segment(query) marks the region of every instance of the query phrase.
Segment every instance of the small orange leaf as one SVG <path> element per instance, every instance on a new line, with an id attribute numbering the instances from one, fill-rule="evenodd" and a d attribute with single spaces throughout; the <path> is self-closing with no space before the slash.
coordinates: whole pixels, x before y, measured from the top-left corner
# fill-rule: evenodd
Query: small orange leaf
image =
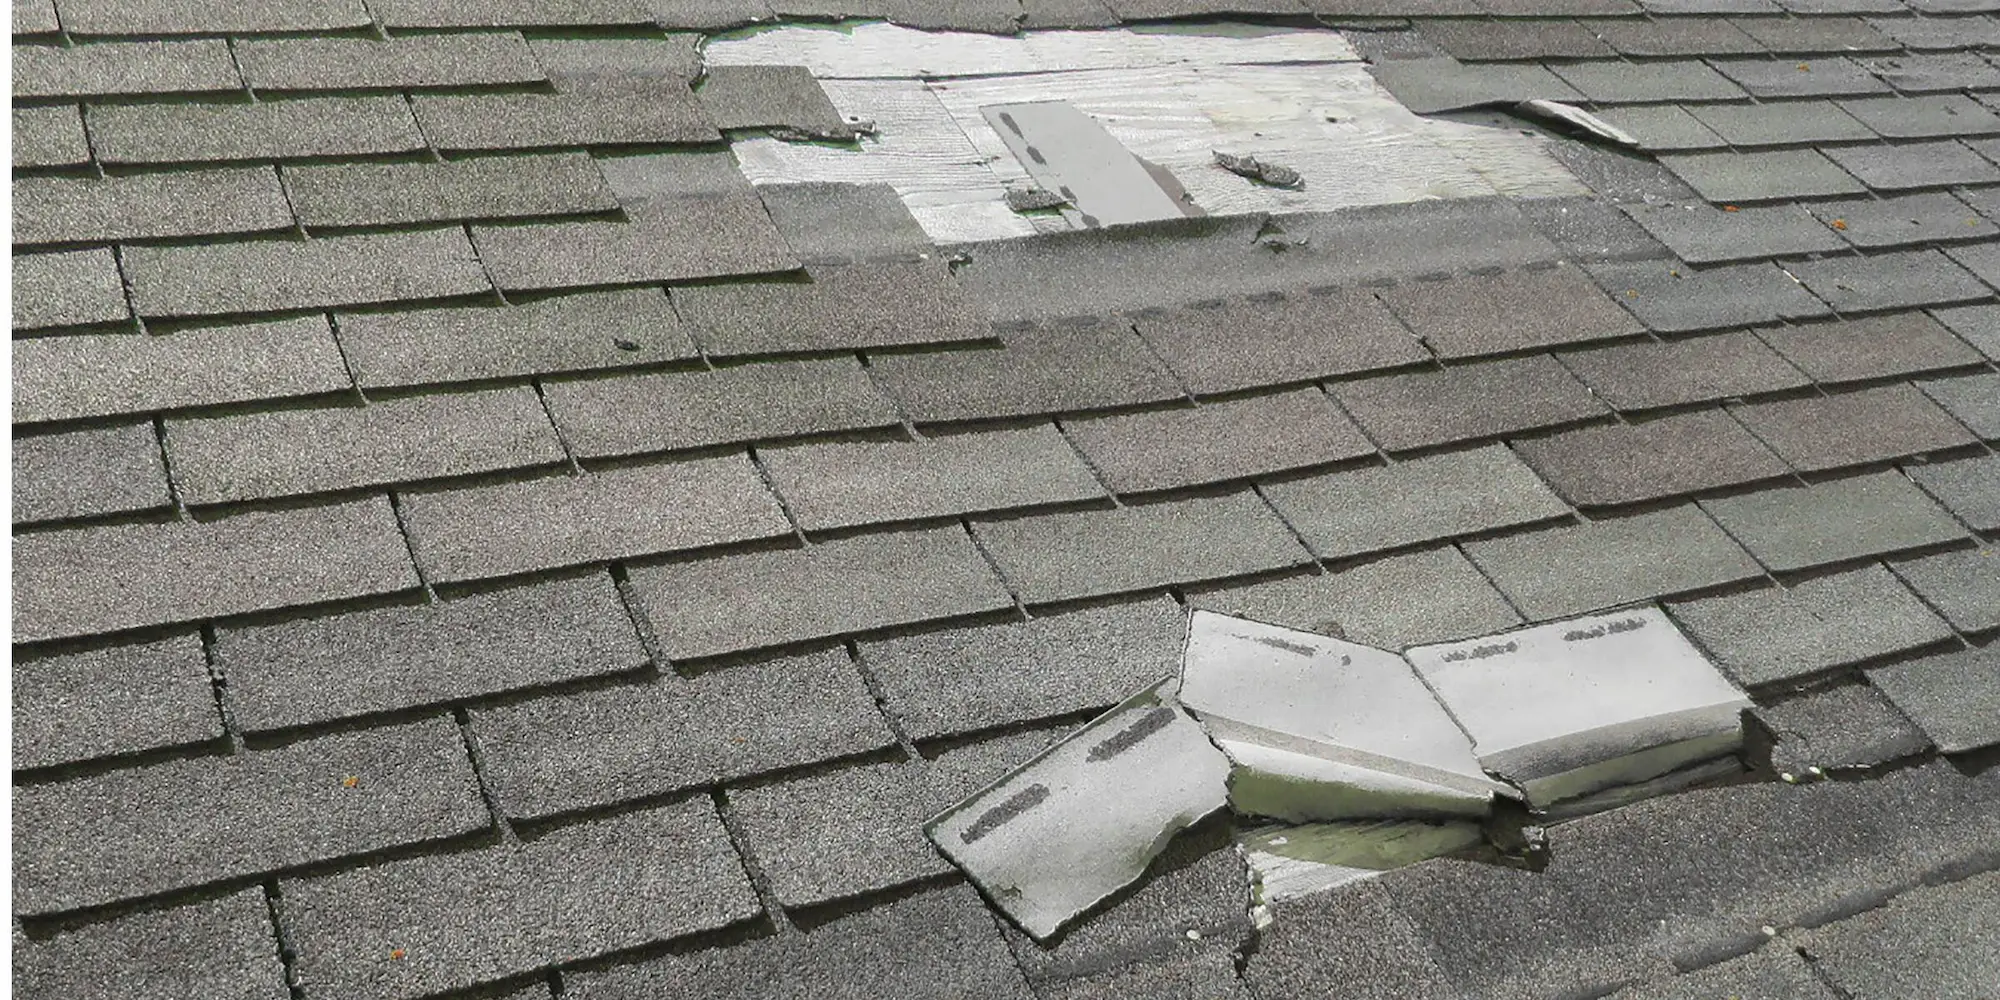
<path id="1" fill-rule="evenodd" d="M 358 786 L 359 782 L 359 776 L 350 775 L 345 777 L 340 781 L 343 788 L 354 788 Z"/>
<path id="2" fill-rule="evenodd" d="M 1722 205 L 1722 210 L 1726 212 L 1733 213 L 1740 211 L 1739 207 L 1734 205 Z"/>
<path id="3" fill-rule="evenodd" d="M 1802 62 L 1797 65 L 1797 69 L 1802 72 L 1810 72 L 1810 65 Z"/>
<path id="4" fill-rule="evenodd" d="M 1836 219 L 1831 221 L 1830 225 L 1834 230 L 1843 231 L 1848 227 L 1844 219 Z"/>
<path id="5" fill-rule="evenodd" d="M 405 957 L 406 953 L 404 949 L 397 948 L 390 951 L 390 959 L 399 960 Z"/>

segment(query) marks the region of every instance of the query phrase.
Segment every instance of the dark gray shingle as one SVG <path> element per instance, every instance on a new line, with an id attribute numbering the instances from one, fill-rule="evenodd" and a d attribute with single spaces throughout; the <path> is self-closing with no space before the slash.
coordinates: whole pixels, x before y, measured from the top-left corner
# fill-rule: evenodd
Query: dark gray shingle
<path id="1" fill-rule="evenodd" d="M 194 316 L 312 308 L 456 296 L 488 291 L 492 288 L 461 228 L 427 230 L 303 240 L 264 240 L 182 247 L 127 247 L 123 257 L 136 309 L 147 317 Z"/>
<path id="2" fill-rule="evenodd" d="M 1989 359 L 2000 360 L 2000 305 L 1982 304 L 1968 306 L 1930 310 L 1933 315 Z"/>
<path id="3" fill-rule="evenodd" d="M 14 704 L 13 759 L 16 770 L 49 766 L 113 755 L 211 741 L 224 734 L 200 637 L 188 632 L 169 638 L 14 662 L 12 686 Z"/>
<path id="4" fill-rule="evenodd" d="M 1891 566 L 1915 592 L 1923 597 L 1962 633 L 1977 633 L 2000 627 L 2000 550 L 1988 547 L 1956 550 L 1920 558 L 1896 562 Z"/>
<path id="5" fill-rule="evenodd" d="M 1276 1000 L 1308 1000 L 1340 994 L 1360 1000 L 1389 1000 L 1417 996 L 1462 1000 L 1464 994 L 1451 983 L 1429 944 L 1398 910 L 1393 890 L 1374 878 L 1282 903 L 1275 908 L 1273 924 L 1260 938 L 1260 946 L 1247 961 L 1243 976 L 1259 996 Z"/>
<path id="6" fill-rule="evenodd" d="M 895 425 L 896 414 L 857 362 L 847 357 L 826 360 L 752 364 L 699 371 L 554 381 L 544 384 L 547 401 L 570 447 L 581 456 L 630 454 Z"/>
<path id="7" fill-rule="evenodd" d="M 1759 104 L 1729 104 L 1701 105 L 1690 108 L 1689 112 L 1731 144 L 1742 148 L 1812 142 L 1867 141 L 1876 137 L 1872 131 L 1830 101 L 1784 101 Z"/>
<path id="8" fill-rule="evenodd" d="M 1466 439 L 1492 437 L 1604 415 L 1605 407 L 1593 397 L 1589 389 L 1547 354 L 1522 358 L 1460 365 L 1441 370 L 1341 382 L 1332 387 L 1333 393 L 1375 441 L 1392 451 L 1440 445 Z"/>
<path id="9" fill-rule="evenodd" d="M 1241 299 L 1137 317 L 1138 331 L 1195 395 L 1202 395 L 1425 362 L 1431 358 L 1422 345 L 1373 295 L 1364 290 L 1342 290 L 1319 294 L 1302 294 L 1273 299 Z"/>
<path id="10" fill-rule="evenodd" d="M 54 998 L 116 995 L 131 1000 L 178 1000 L 196 996 L 221 1000 L 282 1000 L 289 995 L 268 906 L 261 887 L 228 896 L 165 910 L 140 913 L 32 943 L 16 932 L 14 940 L 14 988 L 23 995 Z"/>
<path id="11" fill-rule="evenodd" d="M 1885 138 L 1902 139 L 1984 135 L 2000 132 L 2000 117 L 1962 93 L 1921 97 L 1900 96 L 1840 101 L 1842 108 Z"/>
<path id="12" fill-rule="evenodd" d="M 1792 199 L 1863 193 L 1864 185 L 1814 149 L 1760 152 L 1723 151 L 1677 154 L 1660 157 L 1662 163 L 1703 197 L 1717 204 L 1780 199 Z M 1832 150 L 1836 155 L 1846 151 Z"/>
<path id="13" fill-rule="evenodd" d="M 1805 61 L 1778 58 L 1768 60 L 1746 59 L 1715 60 L 1715 67 L 1758 99 L 1861 95 L 1889 92 L 1889 88 L 1860 65 L 1845 57 L 1827 57 Z"/>
<path id="14" fill-rule="evenodd" d="M 407 34 L 389 38 L 325 38 L 241 39 L 234 44 L 234 53 L 249 85 L 260 90 L 310 90 L 399 89 L 537 83 L 546 79 L 526 43 L 517 32 L 496 33 Z"/>
<path id="15" fill-rule="evenodd" d="M 1978 364 L 1984 359 L 1924 312 L 1910 312 L 1771 328 L 1761 331 L 1762 339 L 1815 380 L 1826 384 L 1862 380 Z"/>
<path id="16" fill-rule="evenodd" d="M 1885 146 L 1834 147 L 1823 150 L 1824 154 L 1868 187 L 1879 191 L 1894 191 L 2000 181 L 2000 169 L 1961 142 L 1936 140 Z M 1847 193 L 1838 191 L 1800 191 L 1798 196 L 1812 196 L 1824 193 Z"/>
<path id="17" fill-rule="evenodd" d="M 352 388 L 339 349 L 324 316 L 308 316 L 257 323 L 186 329 L 164 334 L 121 333 L 18 339 L 13 342 L 13 421 L 23 423 L 145 412 L 343 391 Z"/>
<path id="18" fill-rule="evenodd" d="M 16 244 L 55 242 L 110 242 L 130 239 L 201 236 L 289 229 L 295 221 L 275 171 L 269 166 L 97 178 L 22 178 L 14 181 L 13 237 Z"/>
<path id="19" fill-rule="evenodd" d="M 1805 286 L 1836 309 L 1845 312 L 1869 311 L 1949 304 L 1986 298 L 1992 294 L 1988 288 L 1936 250 L 1888 253 L 1867 257 L 1839 257 L 1793 263 L 1788 269 Z"/>
<path id="20" fill-rule="evenodd" d="M 12 257 L 12 329 L 19 330 L 125 321 L 130 315 L 118 262 L 110 248 Z"/>
<path id="21" fill-rule="evenodd" d="M 1840 251 L 1846 248 L 1838 234 L 1795 205 L 1744 208 L 1729 212 L 1703 205 L 1625 206 L 1625 211 L 1683 260 L 1701 264 Z"/>
<path id="22" fill-rule="evenodd" d="M 1837 394 L 1749 404 L 1734 408 L 1735 415 L 1793 467 L 1811 473 L 1972 444 L 1976 438 L 1911 385 L 1900 384 Z"/>
<path id="23" fill-rule="evenodd" d="M 1040 329 L 1002 334 L 1002 348 L 871 357 L 871 369 L 876 381 L 918 423 L 1094 410 L 1179 398 L 1183 392 L 1130 328 L 1118 325 L 1078 329 Z"/>
<path id="24" fill-rule="evenodd" d="M 1868 672 L 1868 678 L 1946 754 L 1961 753 L 2000 743 L 2000 647 L 1991 646 L 1945 653 Z"/>
<path id="25" fill-rule="evenodd" d="M 936 437 L 916 441 L 814 444 L 761 450 L 760 456 L 774 486 L 790 512 L 807 531 L 994 511 L 1017 507 L 1097 499 L 1105 495 L 1090 470 L 1052 424 L 1031 427 Z"/>
<path id="26" fill-rule="evenodd" d="M 1891 997 L 1914 990 L 1975 995 L 2000 978 L 2000 876 L 1987 872 L 1950 885 L 1916 888 L 1879 909 L 1811 931 L 1800 940 L 1800 950 L 1813 956 L 1815 969 L 1847 997 Z"/>
<path id="27" fill-rule="evenodd" d="M 434 163 L 398 164 L 354 164 L 290 167 L 285 172 L 289 192 L 300 222 L 307 227 L 367 226 L 590 213 L 616 210 L 620 206 L 589 156 L 580 152 L 549 155 L 493 156 Z"/>
<path id="28" fill-rule="evenodd" d="M 584 27 L 650 25 L 654 19 L 644 0 L 563 0 L 553 3 L 546 0 L 374 0 L 372 8 L 385 26 L 395 28 L 551 27 L 579 26 Z"/>
<path id="29" fill-rule="evenodd" d="M 786 243 L 805 263 L 840 263 L 887 258 L 914 260 L 935 250 L 930 240 L 893 187 L 887 184 L 858 184 L 834 182 L 759 185 L 756 190 Z"/>
<path id="30" fill-rule="evenodd" d="M 696 352 L 665 294 L 657 289 L 630 289 L 559 296 L 506 306 L 338 314 L 340 343 L 361 387 L 371 389 L 637 366 L 693 357 Z"/>
<path id="31" fill-rule="evenodd" d="M 102 162 L 131 164 L 276 159 L 412 152 L 426 148 L 408 106 L 400 95 L 366 97 L 336 97 L 244 103 L 92 105 L 86 110 L 93 151 Z"/>
<path id="32" fill-rule="evenodd" d="M 1728 144 L 1682 107 L 1668 105 L 1633 105 L 1597 111 L 1598 116 L 1636 139 L 1640 148 L 1650 152 L 1691 150 L 1720 148 Z"/>
<path id="33" fill-rule="evenodd" d="M 64 433 L 12 438 L 12 503 L 14 524 L 87 517 L 165 507 L 169 502 L 166 472 L 152 424 L 143 422 L 82 429 Z"/>
<path id="34" fill-rule="evenodd" d="M 80 97 L 132 94 L 194 93 L 242 90 L 243 83 L 232 60 L 228 43 L 219 38 L 182 41 L 109 42 L 67 46 L 13 46 L 13 96 L 17 98 Z"/>
<path id="35" fill-rule="evenodd" d="M 1721 409 L 1708 409 L 1634 423 L 1581 428 L 1515 443 L 1520 455 L 1568 501 L 1582 507 L 1612 506 L 1716 489 L 1785 475 L 1789 470 L 1779 458 Z"/>
<path id="36" fill-rule="evenodd" d="M 12 165 L 17 168 L 67 166 L 90 162 L 91 154 L 85 135 L 80 109 L 73 105 L 46 107 L 15 107 L 11 109 Z"/>
<path id="37" fill-rule="evenodd" d="M 1722 18 L 1699 17 L 1665 17 L 1649 19 L 1591 21 L 1589 29 L 1625 56 L 1685 56 L 1744 55 L 1764 52 L 1764 47 Z"/>
<path id="38" fill-rule="evenodd" d="M 1860 18 L 1823 16 L 1806 18 L 1741 18 L 1731 22 L 1776 54 L 1782 56 L 1897 51 L 1900 47 Z"/>
<path id="39" fill-rule="evenodd" d="M 721 129 L 784 128 L 818 139 L 844 139 L 853 135 L 811 71 L 803 66 L 722 65 L 706 68 L 697 97 L 710 119 Z"/>
<path id="40" fill-rule="evenodd" d="M 1457 639 L 1501 631 L 1521 623 L 1521 619 L 1478 568 L 1455 547 L 1448 545 L 1379 559 L 1327 573 L 1304 575 L 1187 595 L 1190 605 L 1306 631 L 1342 635 L 1353 641 L 1389 649 Z"/>
<path id="41" fill-rule="evenodd" d="M 686 83 L 677 79 L 646 79 L 579 92 L 544 94 L 420 95 L 411 98 L 417 121 L 433 146 L 442 151 L 461 151 L 566 147 L 705 143 L 720 140 L 720 135 L 700 109 Z"/>
<path id="42" fill-rule="evenodd" d="M 1611 49 L 1585 26 L 1575 21 L 1543 20 L 1524 22 L 1505 22 L 1433 20 L 1418 22 L 1417 28 L 1423 37 L 1435 43 L 1450 55 L 1463 60 L 1528 60 L 1552 58 L 1583 59 L 1613 55 Z"/>
<path id="43" fill-rule="evenodd" d="M 1929 93 L 2000 88 L 2000 70 L 1971 52 L 1953 53 L 1904 53 L 1861 61 L 1865 66 L 1903 93 Z"/>
<path id="44" fill-rule="evenodd" d="M 1888 471 L 1806 486 L 1788 486 L 1740 496 L 1703 501 L 1703 506 L 1766 566 L 1780 572 L 1952 541 L 1964 536 L 1964 530 L 1900 473 Z"/>
<path id="45" fill-rule="evenodd" d="M 65 29 L 75 35 L 167 35 L 307 31 L 365 27 L 372 21 L 361 0 L 262 0 L 258 4 L 217 6 L 196 0 L 59 0 L 58 6 Z"/>
<path id="46" fill-rule="evenodd" d="M 1604 104 L 1666 102 L 1719 101 L 1742 98 L 1744 92 L 1706 64 L 1695 60 L 1633 63 L 1593 62 L 1554 65 L 1552 70 L 1593 102 Z"/>
<path id="47" fill-rule="evenodd" d="M 881 261 L 856 264 L 827 264 L 810 267 L 804 281 L 737 282 L 679 287 L 672 292 L 675 306 L 694 337 L 711 357 L 802 352 L 980 340 L 993 336 L 987 319 L 971 305 L 942 264 Z"/>
<path id="48" fill-rule="evenodd" d="M 2000 531 L 2000 457 L 1983 456 L 1964 460 L 1926 465 L 1913 465 L 1908 471 L 1912 478 L 1954 514 L 1979 531 Z"/>
<path id="49" fill-rule="evenodd" d="M 1945 191 L 1860 200 L 1848 200 L 1807 206 L 1813 213 L 1857 247 L 1874 248 L 1987 239 L 2000 235 L 2000 229 Z"/>
<path id="50" fill-rule="evenodd" d="M 1620 310 L 1576 267 L 1560 267 L 1463 276 L 1442 282 L 1404 283 L 1382 291 L 1382 298 L 1434 352 L 1445 359 L 1643 333 L 1637 322 Z"/>
<path id="51" fill-rule="evenodd" d="M 1989 441 L 2000 440 L 2000 375 L 1989 371 L 1980 374 L 1930 380 L 1918 383 L 1918 388 L 1949 412 L 1981 439 Z"/>
<path id="52" fill-rule="evenodd" d="M 1783 773 L 1806 774 L 1811 767 L 1826 769 L 1873 766 L 1924 752 L 1930 745 L 1922 733 L 1875 688 L 1863 683 L 1850 683 L 1798 697 L 1778 704 L 1758 707 L 1754 713 L 1777 740 L 1772 752 L 1772 766 Z"/>
<path id="53" fill-rule="evenodd" d="M 1465 551 L 1530 620 L 1544 621 L 1603 608 L 1760 577 L 1763 571 L 1752 558 L 1695 505 L 1687 504 L 1669 510 L 1562 526 L 1539 532 L 1465 543 Z"/>
<path id="54" fill-rule="evenodd" d="M 1592 388 L 1594 393 L 1619 411 L 1642 410 L 1796 388 L 1809 384 L 1809 380 L 1749 331 L 1732 332 L 1660 342 L 1647 341 L 1564 353 L 1560 359 Z"/>
<path id="55" fill-rule="evenodd" d="M 1503 444 L 1425 457 L 1383 467 L 1338 472 L 1309 479 L 1264 485 L 1264 493 L 1321 558 L 1331 559 L 1565 516 L 1570 510 Z"/>
<path id="56" fill-rule="evenodd" d="M 1273 395 L 1111 417 L 1074 419 L 1064 423 L 1067 431 L 1115 493 L 1137 493 L 1239 479 L 1370 455 L 1375 448 L 1323 393 L 1313 387 Z"/>

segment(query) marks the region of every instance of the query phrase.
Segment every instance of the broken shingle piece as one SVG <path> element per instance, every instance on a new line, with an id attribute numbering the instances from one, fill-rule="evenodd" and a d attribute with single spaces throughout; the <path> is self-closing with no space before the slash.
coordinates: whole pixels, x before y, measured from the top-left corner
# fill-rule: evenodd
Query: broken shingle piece
<path id="1" fill-rule="evenodd" d="M 1877 688 L 1857 683 L 1837 686 L 1756 710 L 1757 718 L 1774 736 L 1771 765 L 1776 770 L 1796 776 L 1815 768 L 1826 770 L 1872 767 L 1920 753 L 1930 745 L 1927 739 Z"/>
<path id="2" fill-rule="evenodd" d="M 719 65 L 706 68 L 696 96 L 712 121 L 721 129 L 771 128 L 782 135 L 817 140 L 848 140 L 855 134 L 836 110 L 810 69 L 795 65 Z"/>
<path id="3" fill-rule="evenodd" d="M 1618 785 L 1634 784 L 1695 763 L 1737 752 L 1743 741 L 1742 711 L 1752 706 L 1747 696 L 1717 670 L 1659 609 L 1648 607 L 1564 621 L 1493 636 L 1409 650 L 1409 660 L 1471 737 L 1481 765 L 1520 786 L 1534 805 L 1540 806 Z"/>
<path id="4" fill-rule="evenodd" d="M 1037 940 L 1045 940 L 1140 876 L 1174 834 L 1224 806 L 1228 762 L 1170 694 L 1179 681 L 1169 677 L 1136 694 L 1002 780 L 926 823 L 926 832 L 943 853 L 966 872 L 1000 910 Z"/>

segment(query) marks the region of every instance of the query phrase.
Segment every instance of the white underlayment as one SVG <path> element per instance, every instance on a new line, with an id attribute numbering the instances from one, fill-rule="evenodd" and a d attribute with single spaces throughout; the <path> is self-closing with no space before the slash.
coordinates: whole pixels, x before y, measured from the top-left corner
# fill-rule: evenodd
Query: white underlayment
<path id="1" fill-rule="evenodd" d="M 1588 193 L 1543 147 L 1543 140 L 1518 129 L 1423 118 L 1403 107 L 1368 74 L 1358 55 L 1339 32 L 1226 24 L 1037 32 L 1012 37 L 919 31 L 881 23 L 849 26 L 786 26 L 715 38 L 704 49 L 709 65 L 795 64 L 810 67 L 841 114 L 874 121 L 878 134 L 862 139 L 858 150 L 751 137 L 734 143 L 735 154 L 751 182 L 761 184 L 817 181 L 880 182 L 894 186 L 930 236 L 941 243 L 1003 238 L 1068 227 L 1059 216 L 1020 216 L 1003 203 L 1006 183 L 1027 180 L 1026 172 L 979 113 L 983 106 L 1061 99 L 1093 116 L 1132 153 L 1170 170 L 1202 209 L 1212 215 L 1327 210 L 1348 206 L 1496 195 L 1531 197 Z M 1217 150 L 1282 164 L 1301 174 L 1303 189 L 1287 190 L 1255 184 L 1213 164 Z"/>

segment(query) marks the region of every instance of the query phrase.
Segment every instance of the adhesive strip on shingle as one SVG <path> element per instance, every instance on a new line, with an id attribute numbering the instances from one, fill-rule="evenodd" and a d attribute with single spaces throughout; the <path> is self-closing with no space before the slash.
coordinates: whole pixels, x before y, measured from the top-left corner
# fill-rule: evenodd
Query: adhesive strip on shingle
<path id="1" fill-rule="evenodd" d="M 1377 819 L 1295 825 L 1272 824 L 1241 831 L 1236 839 L 1252 870 L 1255 903 L 1269 904 L 1310 895 L 1409 864 L 1485 844 L 1479 824 L 1465 820 L 1440 822 L 1412 819 Z"/>
<path id="2" fill-rule="evenodd" d="M 1059 193 L 1075 209 L 1064 216 L 1086 228 L 1177 218 L 1189 214 L 1184 203 L 1161 185 L 1156 176 L 1091 117 L 1064 101 L 1040 101 L 984 107 L 981 113 L 1033 179 L 1045 189 Z"/>
<path id="3" fill-rule="evenodd" d="M 1546 624 L 1499 635 L 1411 649 L 1406 656 L 1470 736 L 1483 767 L 1518 784 L 1536 806 L 1653 778 L 1684 766 L 1734 753 L 1742 745 L 1741 711 L 1751 704 L 1657 608 L 1648 607 Z"/>
<path id="4" fill-rule="evenodd" d="M 1236 812 L 1296 821 L 1381 817 L 1484 815 L 1496 788 L 1474 757 L 1472 744 L 1403 658 L 1382 649 L 1197 609 L 1190 617 L 1180 697 L 1233 762 L 1229 799 Z"/>
<path id="5" fill-rule="evenodd" d="M 1178 680 L 1169 677 L 1149 686 L 993 785 L 931 820 L 924 829 L 940 850 L 972 879 L 994 905 L 1036 939 L 1044 941 L 1139 877 L 1175 834 L 1224 806 L 1228 761 L 1171 696 Z"/>

